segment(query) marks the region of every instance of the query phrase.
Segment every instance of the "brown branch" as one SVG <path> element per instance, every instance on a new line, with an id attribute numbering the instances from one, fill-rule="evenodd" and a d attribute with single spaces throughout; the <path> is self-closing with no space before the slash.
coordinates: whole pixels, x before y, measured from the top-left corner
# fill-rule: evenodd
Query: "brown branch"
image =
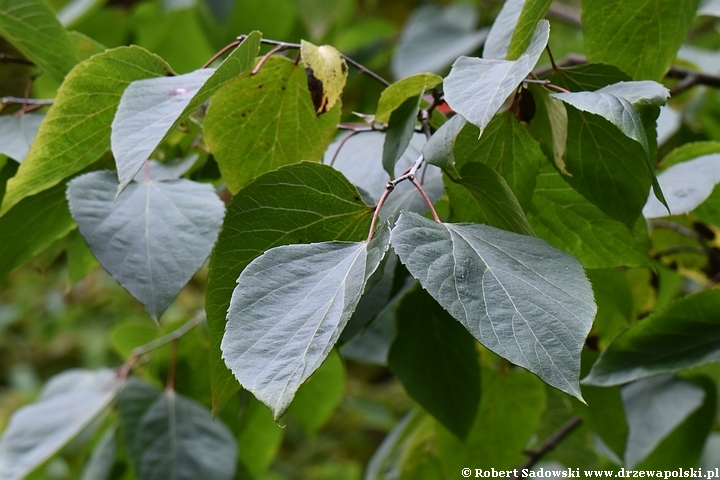
<path id="1" fill-rule="evenodd" d="M 580 10 L 570 5 L 557 2 L 553 2 L 548 9 L 546 16 L 551 19 L 556 19 L 577 27 L 582 27 L 581 13 Z"/>
<path id="2" fill-rule="evenodd" d="M 0 63 L 12 63 L 29 66 L 36 66 L 33 62 L 24 58 L 11 55 L 4 53 L 0 53 Z"/>
<path id="3" fill-rule="evenodd" d="M 530 450 L 525 452 L 528 456 L 525 462 L 515 470 L 516 475 L 515 478 L 519 478 L 516 472 L 531 468 L 545 455 L 551 451 L 572 432 L 581 425 L 582 421 L 581 417 L 575 415 L 559 428 L 552 434 L 536 449 Z"/>

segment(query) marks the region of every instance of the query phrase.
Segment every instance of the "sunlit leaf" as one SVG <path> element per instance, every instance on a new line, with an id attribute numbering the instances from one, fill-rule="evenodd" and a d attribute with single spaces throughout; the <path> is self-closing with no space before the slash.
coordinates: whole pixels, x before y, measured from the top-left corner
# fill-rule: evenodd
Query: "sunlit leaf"
<path id="1" fill-rule="evenodd" d="M 114 189 L 117 184 L 115 173 L 108 171 L 98 171 L 81 176 L 68 183 L 68 196 L 73 217 L 78 224 L 80 231 L 98 260 L 114 278 L 136 298 L 141 301 L 150 315 L 157 320 L 207 258 L 217 238 L 224 214 L 224 206 L 210 185 L 185 180 L 157 181 L 151 177 L 131 183 L 115 201 Z"/>
<path id="2" fill-rule="evenodd" d="M 323 115 L 317 116 L 307 85 L 307 78 L 303 69 L 287 58 L 272 56 L 262 67 L 257 75 L 235 79 L 214 96 L 207 113 L 205 128 L 206 140 L 218 163 L 229 190 L 234 193 L 261 174 L 285 165 L 305 160 L 319 160 L 334 135 L 340 114 L 340 103 Z"/>
<path id="3" fill-rule="evenodd" d="M 67 32 L 59 22 L 54 12 L 45 0 L 27 0 L 19 2 L 15 0 L 0 0 L 0 34 L 11 43 L 28 58 L 60 83 L 68 73 L 80 60 Z"/>
<path id="4" fill-rule="evenodd" d="M 477 224 L 439 224 L 414 214 L 402 214 L 393 230 L 392 241 L 393 248 L 411 273 L 432 296 L 470 331 L 477 340 L 502 357 L 533 372 L 548 384 L 581 399 L 578 379 L 580 366 L 579 355 L 596 312 L 591 286 L 580 264 L 572 257 L 552 247 L 542 240 Z"/>
<path id="5" fill-rule="evenodd" d="M 385 224 L 370 242 L 352 243 L 330 242 L 301 245 L 280 246 L 267 251 L 248 265 L 238 279 L 228 312 L 228 322 L 221 346 L 225 361 L 243 386 L 272 409 L 276 420 L 286 411 L 299 387 L 320 365 L 328 355 L 358 303 L 368 279 L 379 265 L 389 244 L 389 227 Z"/>
<path id="6" fill-rule="evenodd" d="M 520 83 L 534 68 L 547 43 L 549 36 L 549 23 L 544 20 L 538 23 L 528 49 L 516 60 L 490 60 L 471 57 L 461 57 L 456 60 L 449 75 L 445 80 L 444 85 L 445 98 L 449 106 L 479 128 L 481 135 L 496 113 L 510 95 L 514 93 Z"/>

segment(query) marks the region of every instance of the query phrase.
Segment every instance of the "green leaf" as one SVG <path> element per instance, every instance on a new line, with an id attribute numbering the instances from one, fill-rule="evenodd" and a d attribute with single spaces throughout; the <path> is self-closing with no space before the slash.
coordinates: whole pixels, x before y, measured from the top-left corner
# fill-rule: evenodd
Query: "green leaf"
<path id="1" fill-rule="evenodd" d="M 439 128 L 426 143 L 422 152 L 426 162 L 448 171 L 454 175 L 459 176 L 456 167 L 456 162 L 454 150 L 458 136 L 465 126 L 467 122 L 461 115 L 455 115 Z"/>
<path id="2" fill-rule="evenodd" d="M 387 122 L 390 118 L 392 112 L 399 108 L 401 104 L 410 98 L 422 95 L 424 91 L 432 89 L 443 81 L 442 77 L 431 73 L 420 73 L 407 77 L 389 86 L 381 93 L 377 109 L 375 115 L 375 121 L 380 122 Z"/>
<path id="3" fill-rule="evenodd" d="M 214 96 L 207 113 L 205 128 L 206 142 L 214 154 L 229 190 L 234 193 L 259 175 L 282 166 L 304 160 L 319 160 L 334 135 L 340 114 L 340 103 L 323 115 L 317 116 L 307 85 L 307 78 L 303 69 L 294 64 L 292 60 L 272 55 L 256 75 L 239 78 L 231 82 Z"/>
<path id="4" fill-rule="evenodd" d="M 0 116 L 0 154 L 6 155 L 19 163 L 25 158 L 36 135 L 41 123 L 45 117 L 45 114 L 37 113 L 28 113 L 20 116 L 10 115 L 6 115 Z"/>
<path id="5" fill-rule="evenodd" d="M 217 69 L 203 69 L 179 76 L 166 76 L 134 81 L 124 91 L 112 125 L 111 144 L 117 167 L 119 180 L 118 194 L 128 185 L 166 135 L 190 115 L 223 86 L 235 78 L 246 73 L 252 68 L 259 49 L 261 35 L 257 32 L 253 32 L 239 45 Z"/>
<path id="6" fill-rule="evenodd" d="M 237 447 L 230 431 L 218 420 L 213 418 L 204 407 L 172 390 L 163 391 L 137 378 L 131 378 L 126 383 L 120 394 L 118 402 L 129 452 L 139 478 L 150 480 L 188 480 L 202 478 L 232 480 L 236 467 Z"/>
<path id="7" fill-rule="evenodd" d="M 300 52 L 304 69 L 308 77 L 308 87 L 313 100 L 316 112 L 319 115 L 326 112 L 334 106 L 340 99 L 347 80 L 348 68 L 345 60 L 337 49 L 328 45 L 318 47 L 302 39 Z"/>
<path id="8" fill-rule="evenodd" d="M 594 365 L 588 376 L 583 379 L 583 384 L 604 386 L 621 384 L 661 373 L 668 373 L 708 363 L 717 357 L 720 346 L 720 321 L 716 314 L 720 305 L 720 291 L 705 291 L 679 299 L 666 310 L 652 315 L 619 334 L 603 353 Z"/>
<path id="9" fill-rule="evenodd" d="M 670 212 L 651 194 L 648 198 L 647 202 L 643 209 L 643 217 L 648 218 L 657 218 L 688 213 L 694 210 L 708 199 L 716 186 L 720 181 L 720 154 L 704 155 L 691 160 L 675 164 L 664 170 L 657 176 L 658 182 L 665 195 Z"/>
<path id="10" fill-rule="evenodd" d="M 438 425 L 436 437 L 437 450 L 444 467 L 445 478 L 451 478 L 468 465 L 488 470 L 492 468 L 506 470 L 515 468 L 526 459 L 522 452 L 537 429 L 546 403 L 546 392 L 543 384 L 535 377 L 527 372 L 515 369 L 499 372 L 484 367 L 482 371 L 482 397 L 478 412 L 467 439 L 463 443 Z"/>
<path id="11" fill-rule="evenodd" d="M 318 370 L 299 388 L 291 406 L 288 410 L 288 415 L 292 416 L 304 429 L 309 434 L 314 434 L 328 421 L 343 398 L 345 386 L 345 374 L 343 364 L 337 350 L 333 349 Z"/>
<path id="12" fill-rule="evenodd" d="M 640 144 L 617 132 L 617 128 L 600 116 L 578 111 L 573 107 L 568 107 L 568 142 L 565 160 L 567 171 L 573 176 L 564 178 L 571 186 L 610 217 L 623 223 L 630 228 L 635 224 L 646 202 L 654 174 L 649 174 L 646 153 Z"/>
<path id="13" fill-rule="evenodd" d="M 542 20 L 551 4 L 551 0 L 532 1 L 520 0 L 509 0 L 504 3 L 503 7 L 495 20 L 486 40 L 483 52 L 483 58 L 487 59 L 514 60 L 520 57 L 527 47 L 535 30 L 537 23 Z"/>
<path id="14" fill-rule="evenodd" d="M 550 165 L 543 168 L 538 176 L 531 207 L 528 213 L 528 219 L 536 234 L 554 246 L 572 254 L 587 268 L 605 268 L 621 266 L 638 266 L 647 265 L 649 261 L 649 241 L 646 223 L 643 218 L 638 218 L 630 229 L 623 223 L 610 217 L 576 191 L 560 173 Z"/>
<path id="15" fill-rule="evenodd" d="M 133 80 L 168 75 L 169 68 L 162 59 L 138 47 L 120 47 L 92 57 L 79 65 L 70 72 L 60 88 L 54 102 L 41 126 L 30 150 L 16 176 L 8 182 L 8 187 L 0 214 L 3 215 L 23 198 L 49 188 L 97 161 L 110 147 L 111 123 L 123 91 Z"/>
<path id="16" fill-rule="evenodd" d="M 478 11 L 473 5 L 465 3 L 457 3 L 443 7 L 432 4 L 422 5 L 414 11 L 407 21 L 400 36 L 396 50 L 391 63 L 391 68 L 394 78 L 399 79 L 423 72 L 442 73 L 459 55 L 470 54 L 480 46 L 487 36 L 487 29 L 476 30 L 478 19 Z"/>
<path id="17" fill-rule="evenodd" d="M 241 384 L 272 410 L 276 421 L 286 411 L 299 387 L 325 360 L 355 308 L 365 288 L 367 281 L 379 265 L 389 245 L 389 225 L 380 229 L 371 241 L 358 243 L 328 242 L 303 245 L 284 245 L 269 250 L 249 264 L 243 271 L 237 281 L 228 312 L 228 321 L 221 345 L 224 360 Z"/>
<path id="18" fill-rule="evenodd" d="M 484 135 L 478 141 L 478 131 L 476 127 L 468 125 L 461 131 L 456 140 L 454 153 L 457 168 L 462 168 L 467 162 L 482 162 L 491 167 L 503 177 L 523 208 L 528 209 L 531 203 L 532 195 L 535 188 L 536 178 L 542 165 L 546 163 L 545 157 L 537 141 L 530 135 L 522 124 L 510 112 L 498 114 L 488 126 Z"/>
<path id="19" fill-rule="evenodd" d="M 11 43 L 28 58 L 57 81 L 62 82 L 64 78 L 80 60 L 65 28 L 61 25 L 50 6 L 43 0 L 30 0 L 19 2 L 15 0 L 0 0 L 0 34 Z"/>
<path id="20" fill-rule="evenodd" d="M 581 92 L 559 93 L 552 94 L 553 97 L 571 105 L 581 111 L 601 116 L 617 127 L 626 136 L 638 142 L 642 146 L 646 156 L 648 173 L 653 183 L 653 188 L 656 195 L 662 202 L 666 203 L 660 187 L 654 174 L 654 167 L 655 161 L 652 156 L 642 119 L 635 106 L 658 106 L 664 103 L 669 96 L 669 91 L 663 86 L 653 81 L 642 81 L 640 82 L 622 82 L 609 85 L 592 92 Z"/>
<path id="21" fill-rule="evenodd" d="M 242 406 L 236 434 L 239 453 L 239 459 L 250 473 L 258 478 L 271 465 L 281 445 L 283 437 L 283 430 L 276 423 L 269 409 L 246 391 L 240 393 L 247 398 L 247 402 Z"/>
<path id="22" fill-rule="evenodd" d="M 67 235 L 75 226 L 65 198 L 65 185 L 59 185 L 53 188 L 24 199 L 0 218 L 0 284 L 3 283 L 8 273 L 29 260 L 47 248 L 55 241 Z"/>
<path id="23" fill-rule="evenodd" d="M 514 93 L 520 83 L 534 68 L 547 43 L 549 36 L 549 23 L 544 20 L 538 23 L 528 48 L 516 61 L 482 59 L 463 56 L 457 59 L 444 83 L 445 98 L 449 106 L 479 128 L 480 136 L 509 96 Z"/>
<path id="24" fill-rule="evenodd" d="M 632 78 L 616 67 L 611 65 L 589 63 L 572 67 L 554 69 L 550 77 L 552 83 L 573 92 L 594 91 L 609 85 L 620 82 L 631 81 Z"/>
<path id="25" fill-rule="evenodd" d="M 617 66 L 636 80 L 648 79 L 660 81 L 667 70 L 690 29 L 700 0 L 676 1 L 672 0 L 583 0 L 582 19 L 585 50 L 591 62 L 605 63 Z"/>
<path id="26" fill-rule="evenodd" d="M 143 304 L 150 315 L 157 321 L 192 276 L 203 264 L 211 252 L 217 238 L 225 211 L 224 206 L 211 185 L 185 180 L 160 181 L 162 176 L 153 176 L 151 170 L 146 179 L 137 179 L 115 200 L 114 190 L 117 183 L 114 171 L 96 171 L 77 177 L 68 184 L 68 196 L 73 216 L 93 253 L 107 271 L 126 289 Z M 162 171 L 162 165 L 156 164 L 155 168 Z"/>
<path id="27" fill-rule="evenodd" d="M 529 370 L 550 385 L 581 399 L 578 381 L 580 366 L 580 352 L 596 312 L 591 287 L 580 264 L 573 258 L 539 239 L 476 224 L 439 224 L 415 214 L 402 214 L 393 230 L 392 246 L 410 272 L 433 297 L 469 330 L 472 335 L 488 348 L 504 358 Z"/>
<path id="28" fill-rule="evenodd" d="M 211 257 L 206 304 L 210 342 L 210 375 L 213 392 L 214 411 L 218 411 L 239 387 L 220 357 L 220 345 L 226 323 L 225 319 L 237 278 L 250 262 L 265 251 L 278 245 L 319 242 L 330 239 L 359 241 L 367 236 L 372 210 L 363 203 L 357 190 L 339 172 L 328 166 L 304 162 L 262 175 L 238 193 L 228 207 L 225 221 L 216 246 Z"/>
<path id="29" fill-rule="evenodd" d="M 530 124 L 530 132 L 540 143 L 547 157 L 553 160 L 557 168 L 564 175 L 571 176 L 566 169 L 564 157 L 567 149 L 568 124 L 567 111 L 562 102 L 552 97 L 546 88 L 536 85 L 530 85 L 529 89 L 532 94 L 536 108 L 535 115 Z"/>
<path id="30" fill-rule="evenodd" d="M 575 410 L 589 429 L 594 433 L 599 436 L 611 451 L 621 459 L 624 457 L 628 433 L 628 427 L 623 406 L 620 387 L 599 387 L 583 386 L 582 391 L 588 405 L 583 405 L 576 402 Z"/>
<path id="31" fill-rule="evenodd" d="M 460 170 L 461 177 L 457 182 L 469 192 L 475 204 L 470 208 L 478 213 L 480 222 L 506 230 L 525 235 L 534 235 L 534 234 L 517 199 L 503 177 L 498 174 L 492 167 L 480 162 L 468 162 Z M 454 212 L 467 209 L 469 203 L 459 202 L 462 198 L 456 198 L 450 188 L 451 205 Z M 467 213 L 461 217 L 463 221 L 471 220 Z"/>
<path id="32" fill-rule="evenodd" d="M 461 439 L 465 439 L 475 418 L 480 400 L 480 369 L 474 340 L 462 326 L 458 323 L 423 290 L 417 289 L 404 298 L 398 309 L 398 332 L 390 350 L 388 361 L 391 370 L 403 384 L 408 393 L 451 432 Z"/>
<path id="33" fill-rule="evenodd" d="M 75 369 L 65 371 L 51 378 L 44 387 L 37 402 L 21 408 L 12 415 L 0 441 L 0 471 L 3 475 L 3 480 L 21 480 L 65 446 L 103 412 L 108 408 L 118 392 L 118 383 L 115 371 L 108 369 L 94 371 Z"/>
<path id="34" fill-rule="evenodd" d="M 705 393 L 703 389 L 687 381 L 675 378 L 671 375 L 663 375 L 651 378 L 639 380 L 626 386 L 621 391 L 629 429 L 625 457 L 625 463 L 628 468 L 632 469 L 645 459 L 657 446 L 666 437 L 703 404 Z"/>
<path id="35" fill-rule="evenodd" d="M 422 97 L 422 93 L 416 98 L 409 98 L 402 103 L 397 109 L 392 112 L 388 125 L 383 146 L 382 164 L 385 170 L 391 177 L 394 176 L 395 168 L 396 164 L 408 147 L 413 136 L 420 104 Z"/>

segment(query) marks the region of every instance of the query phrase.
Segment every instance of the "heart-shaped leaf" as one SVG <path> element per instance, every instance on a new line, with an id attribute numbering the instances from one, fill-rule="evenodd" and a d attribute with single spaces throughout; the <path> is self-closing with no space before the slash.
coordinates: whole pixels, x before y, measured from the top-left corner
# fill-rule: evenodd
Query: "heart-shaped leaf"
<path id="1" fill-rule="evenodd" d="M 156 320 L 164 312 L 191 277 L 202 265 L 212 250 L 224 217 L 224 206 L 211 186 L 183 179 L 159 182 L 149 178 L 141 182 L 133 181 L 114 201 L 117 178 L 113 171 L 97 171 L 78 177 L 69 183 L 67 192 L 72 214 L 83 236 L 96 257 L 111 275 L 144 305 L 149 314 Z"/>
<path id="2" fill-rule="evenodd" d="M 545 20 L 538 23 L 528 49 L 516 61 L 482 59 L 463 56 L 457 59 L 444 83 L 445 99 L 451 108 L 480 129 L 480 135 L 506 100 L 535 66 L 547 43 L 549 36 L 549 23 Z"/>
<path id="3" fill-rule="evenodd" d="M 569 255 L 549 245 L 543 240 L 477 224 L 440 224 L 415 214 L 402 214 L 392 232 L 392 246 L 411 273 L 434 298 L 469 330 L 478 341 L 502 357 L 533 372 L 550 385 L 581 399 L 578 377 L 580 370 L 580 353 L 596 312 L 591 286 L 579 262 Z"/>
<path id="4" fill-rule="evenodd" d="M 242 385 L 270 408 L 277 419 L 286 411 L 299 387 L 324 361 L 356 307 L 367 281 L 379 265 L 389 245 L 389 225 L 384 225 L 370 242 L 349 243 L 335 242 L 280 246 L 267 251 L 245 268 L 240 276 L 230 304 L 226 332 L 221 345 L 225 361 Z"/>

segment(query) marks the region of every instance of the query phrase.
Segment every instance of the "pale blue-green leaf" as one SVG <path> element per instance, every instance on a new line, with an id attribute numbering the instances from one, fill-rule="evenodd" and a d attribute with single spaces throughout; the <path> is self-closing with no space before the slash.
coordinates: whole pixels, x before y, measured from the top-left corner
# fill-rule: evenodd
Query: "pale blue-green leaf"
<path id="1" fill-rule="evenodd" d="M 194 401 L 171 390 L 163 391 L 143 381 L 133 379 L 127 382 L 120 395 L 119 404 L 129 452 L 139 479 L 148 480 L 194 480 L 199 479 L 230 480 L 235 473 L 237 453 L 236 442 L 228 428 L 217 419 L 213 419 L 207 409 Z"/>
<path id="2" fill-rule="evenodd" d="M 458 135 L 465 125 L 467 121 L 460 115 L 455 115 L 438 129 L 427 142 L 423 148 L 422 152 L 427 163 L 447 170 L 459 177 L 455 164 L 456 161 L 454 152 L 455 142 Z"/>
<path id="3" fill-rule="evenodd" d="M 461 57 L 454 63 L 451 71 L 444 83 L 445 98 L 449 106 L 479 128 L 480 135 L 506 100 L 535 66 L 547 43 L 549 36 L 549 23 L 544 20 L 537 25 L 528 49 L 516 61 L 496 60 L 489 60 L 477 58 Z"/>
<path id="4" fill-rule="evenodd" d="M 133 183 L 114 201 L 117 182 L 114 171 L 97 171 L 78 177 L 68 184 L 68 197 L 72 214 L 81 232 L 97 259 L 116 280 L 144 305 L 149 314 L 156 320 L 172 302 L 183 287 L 206 260 L 215 242 L 224 217 L 224 205 L 210 185 L 184 180 L 158 182 L 153 179 Z"/>
<path id="5" fill-rule="evenodd" d="M 417 431 L 429 417 L 419 407 L 412 410 L 403 417 L 387 435 L 369 460 L 363 480 L 386 480 L 399 478 L 402 470 L 402 460 L 407 452 L 408 446 L 412 444 L 412 438 L 416 435 Z"/>
<path id="6" fill-rule="evenodd" d="M 711 194 L 716 184 L 720 183 L 720 153 L 701 156 L 692 160 L 673 165 L 660 173 L 657 177 L 660 186 L 670 209 L 670 213 L 660 201 L 656 199 L 652 191 L 649 193 L 648 200 L 643 209 L 643 215 L 647 218 L 655 218 L 689 213 L 705 201 Z"/>
<path id="7" fill-rule="evenodd" d="M 346 137 L 340 138 L 331 144 L 325 154 L 323 162 L 332 165 L 341 172 L 367 196 L 366 203 L 377 203 L 391 177 L 384 169 L 381 161 L 385 134 L 381 132 L 367 132 L 349 138 L 342 146 L 339 153 L 335 155 Z M 423 214 L 429 209 L 414 186 L 409 182 L 400 182 L 389 196 L 380 214 L 383 220 L 392 215 L 395 219 L 401 210 Z M 444 193 L 441 169 L 428 164 L 419 171 L 419 177 L 425 190 L 432 202 L 436 202 Z M 412 138 L 408 147 L 395 165 L 395 177 L 399 176 L 418 158 L 425 143 L 424 134 L 415 133 Z"/>
<path id="8" fill-rule="evenodd" d="M 526 0 L 506 0 L 500 12 L 496 18 L 489 32 L 483 48 L 483 58 L 488 59 L 497 59 L 502 60 L 506 58 L 514 31 L 525 4 Z"/>
<path id="9" fill-rule="evenodd" d="M 44 388 L 38 401 L 16 411 L 11 417 L 0 442 L 0 480 L 20 480 L 48 459 L 74 438 L 106 409 L 117 393 L 118 383 L 116 373 L 108 368 L 96 371 L 78 370 L 68 370 L 50 379 Z"/>
<path id="10" fill-rule="evenodd" d="M 391 62 L 391 68 L 394 78 L 399 79 L 422 72 L 442 73 L 458 56 L 471 53 L 481 45 L 487 36 L 488 29 L 475 30 L 478 19 L 478 12 L 474 6 L 464 3 L 457 3 L 443 7 L 432 4 L 424 5 L 416 9 L 406 23 L 400 36 L 397 48 Z"/>
<path id="11" fill-rule="evenodd" d="M 113 426 L 105 432 L 97 443 L 83 470 L 81 480 L 105 480 L 109 479 L 111 474 L 116 455 L 116 431 Z"/>
<path id="12" fill-rule="evenodd" d="M 184 75 L 159 77 L 132 82 L 123 94 L 112 124 L 111 146 L 116 162 L 120 184 L 117 188 L 118 194 L 124 189 L 143 166 L 145 162 L 175 123 L 198 92 L 214 73 L 214 69 L 201 69 Z"/>
<path id="13" fill-rule="evenodd" d="M 380 264 L 389 245 L 390 227 L 385 223 L 370 242 L 351 243 L 333 242 L 281 246 L 269 250 L 249 264 L 241 274 L 231 300 L 226 331 L 221 344 L 223 359 L 242 385 L 270 408 L 277 419 L 286 411 L 299 387 L 322 363 L 334 345 L 358 303 L 367 281 Z"/>
<path id="14" fill-rule="evenodd" d="M 21 116 L 7 115 L 0 116 L 0 154 L 4 154 L 16 161 L 21 163 L 29 151 L 30 147 L 46 114 L 38 113 L 28 113 Z"/>
<path id="15" fill-rule="evenodd" d="M 684 380 L 678 379 L 671 375 L 661 375 L 652 378 L 639 380 L 626 386 L 622 390 L 622 397 L 629 429 L 625 457 L 626 468 L 630 469 L 642 462 L 659 444 L 693 412 L 701 406 L 705 397 L 705 392 L 702 388 Z"/>
<path id="16" fill-rule="evenodd" d="M 720 17 L 720 0 L 702 0 L 697 10 L 697 15 L 704 15 L 709 16 Z"/>
<path id="17" fill-rule="evenodd" d="M 620 129 L 624 134 L 642 145 L 649 158 L 650 154 L 648 142 L 640 115 L 633 105 L 663 105 L 669 96 L 669 91 L 661 84 L 651 81 L 638 81 L 636 82 L 619 82 L 592 92 L 580 92 L 554 93 L 552 96 L 569 104 L 580 110 L 601 116 Z"/>
<path id="18" fill-rule="evenodd" d="M 61 24 L 67 28 L 71 28 L 85 18 L 103 6 L 103 0 L 71 0 L 57 12 L 57 17 Z"/>
<path id="19" fill-rule="evenodd" d="M 569 255 L 549 245 L 543 240 L 477 224 L 439 224 L 415 214 L 402 214 L 392 232 L 392 246 L 410 272 L 433 297 L 469 330 L 478 341 L 502 357 L 533 372 L 549 385 L 582 399 L 578 381 L 580 370 L 580 353 L 597 310 L 590 284 L 579 262 Z"/>

